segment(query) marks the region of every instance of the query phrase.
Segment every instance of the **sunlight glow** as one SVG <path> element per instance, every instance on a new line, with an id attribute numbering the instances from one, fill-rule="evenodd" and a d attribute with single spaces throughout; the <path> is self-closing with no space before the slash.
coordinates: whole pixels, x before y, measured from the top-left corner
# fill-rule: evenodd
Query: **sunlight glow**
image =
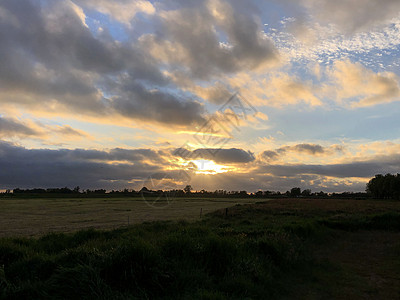
<path id="1" fill-rule="evenodd" d="M 195 164 L 198 167 L 195 171 L 196 174 L 208 174 L 212 175 L 213 174 L 224 173 L 233 170 L 233 167 L 226 166 L 217 164 L 213 161 L 209 160 L 198 159 L 200 160 L 192 160 L 191 162 Z"/>

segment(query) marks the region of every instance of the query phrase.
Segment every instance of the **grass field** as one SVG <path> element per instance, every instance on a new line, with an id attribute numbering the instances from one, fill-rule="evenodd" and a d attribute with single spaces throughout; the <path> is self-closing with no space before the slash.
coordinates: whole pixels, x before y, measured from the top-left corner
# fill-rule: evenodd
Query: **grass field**
<path id="1" fill-rule="evenodd" d="M 132 198 L 122 197 L 120 198 L 44 198 L 22 199 L 8 198 L 0 199 L 0 236 L 35 236 L 51 232 L 70 232 L 86 228 L 111 229 L 130 224 L 137 224 L 145 221 L 168 220 L 195 220 L 199 219 L 201 210 L 203 215 L 220 208 L 231 206 L 237 203 L 254 203 L 255 199 L 215 199 L 177 198 L 169 202 L 153 198 Z"/>
<path id="2" fill-rule="evenodd" d="M 400 202 L 364 200 L 327 200 L 283 199 L 250 204 L 232 205 L 239 200 L 209 201 L 209 209 L 218 209 L 199 219 L 199 207 L 205 208 L 206 200 L 184 199 L 172 203 L 177 207 L 167 215 L 173 219 L 179 218 L 179 208 L 189 221 L 158 221 L 126 226 L 113 230 L 85 230 L 72 233 L 53 233 L 35 237 L 0 237 L 0 299 L 223 299 L 400 299 Z M 93 212 L 106 216 L 105 212 L 116 208 L 121 209 L 138 209 L 139 203 L 124 203 L 125 199 L 89 199 L 82 218 L 78 215 L 80 205 L 72 209 L 64 206 L 72 200 L 55 200 L 65 204 L 60 207 L 56 205 L 49 211 L 62 213 L 67 221 L 67 211 L 75 212 L 74 220 L 84 219 L 101 201 L 106 200 L 104 206 Z M 29 202 L 30 207 L 22 210 L 33 215 L 43 213 L 41 208 Z M 13 199 L 10 203 L 9 211 L 18 211 L 24 204 Z M 48 220 L 35 220 L 43 233 L 48 227 Z M 97 226 L 107 228 L 118 225 L 99 222 Z M 190 210 L 191 201 L 198 201 L 196 209 Z M 51 204 L 52 200 L 42 200 L 36 203 Z M 172 209 L 169 205 L 163 209 L 150 208 L 158 211 Z M 25 230 L 26 235 L 32 234 L 32 230 Z M 68 226 L 75 223 L 67 222 L 62 226 Z M 230 206 L 226 213 L 225 206 Z"/>
<path id="3" fill-rule="evenodd" d="M 276 298 L 303 299 L 400 299 L 400 202 L 390 201 L 362 200 L 306 200 L 293 199 L 289 200 L 272 200 L 264 203 L 230 208 L 229 228 L 234 228 L 240 232 L 247 232 L 247 236 L 255 237 L 262 236 L 267 232 L 288 234 L 295 240 L 300 239 L 300 243 L 295 246 L 297 251 L 305 251 L 310 255 L 306 259 L 308 266 L 302 266 L 297 278 L 289 277 L 289 282 L 283 280 L 288 286 L 281 288 L 288 291 L 286 296 L 281 295 Z M 224 211 L 218 211 L 214 215 L 222 215 Z"/>

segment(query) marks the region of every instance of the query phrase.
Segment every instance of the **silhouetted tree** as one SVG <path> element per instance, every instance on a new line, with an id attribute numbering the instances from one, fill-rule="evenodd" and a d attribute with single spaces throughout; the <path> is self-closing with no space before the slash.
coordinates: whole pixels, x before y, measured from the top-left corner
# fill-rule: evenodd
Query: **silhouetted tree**
<path id="1" fill-rule="evenodd" d="M 254 194 L 258 197 L 262 197 L 263 195 L 263 191 L 258 191 Z"/>
<path id="2" fill-rule="evenodd" d="M 371 193 L 373 197 L 380 199 L 400 199 L 400 174 L 393 175 L 391 174 L 381 175 L 383 174 L 378 174 L 367 183 L 366 189 L 367 193 Z"/>
<path id="3" fill-rule="evenodd" d="M 301 189 L 299 187 L 295 187 L 291 189 L 290 192 L 290 196 L 295 197 L 297 197 L 301 195 Z"/>
<path id="4" fill-rule="evenodd" d="M 93 193 L 100 194 L 105 194 L 106 192 L 106 190 L 104 189 L 98 189 L 93 191 L 95 192 Z"/>
<path id="5" fill-rule="evenodd" d="M 247 196 L 248 196 L 248 195 L 247 191 L 243 190 L 239 192 L 240 197 L 241 196 L 245 196 L 243 197 Z"/>
<path id="6" fill-rule="evenodd" d="M 186 194 L 190 194 L 192 190 L 192 186 L 190 185 L 186 185 L 184 189 L 184 191 Z"/>
<path id="7" fill-rule="evenodd" d="M 142 187 L 140 191 L 138 192 L 148 192 L 150 191 L 146 188 L 148 187 Z"/>

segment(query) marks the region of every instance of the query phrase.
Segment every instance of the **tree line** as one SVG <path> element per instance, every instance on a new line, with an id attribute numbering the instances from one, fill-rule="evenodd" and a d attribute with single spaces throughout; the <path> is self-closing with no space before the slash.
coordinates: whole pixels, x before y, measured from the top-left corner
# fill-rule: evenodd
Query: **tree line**
<path id="1" fill-rule="evenodd" d="M 145 187 L 139 190 L 128 189 L 107 191 L 104 189 L 97 189 L 91 190 L 89 189 L 81 190 L 79 186 L 72 189 L 67 187 L 59 188 L 49 188 L 45 189 L 41 188 L 25 189 L 17 188 L 13 190 L 8 190 L 4 193 L 0 193 L 0 196 L 23 197 L 23 198 L 30 197 L 91 197 L 139 197 L 148 196 L 161 197 L 165 196 L 174 197 L 187 197 L 210 198 L 297 198 L 365 198 L 369 195 L 359 192 L 355 193 L 351 192 L 335 193 L 328 193 L 321 191 L 317 192 L 313 192 L 309 189 L 302 190 L 298 187 L 294 187 L 285 192 L 267 190 L 250 193 L 245 190 L 235 191 L 220 190 L 208 191 L 203 189 L 199 191 L 194 191 L 191 185 L 187 185 L 182 189 L 160 190 L 152 190 Z"/>
<path id="2" fill-rule="evenodd" d="M 393 199 L 400 200 L 400 174 L 385 174 L 387 175 L 378 174 L 367 183 L 366 188 L 366 192 L 356 192 L 328 193 L 321 191 L 317 192 L 313 192 L 309 189 L 301 190 L 301 187 L 294 187 L 285 192 L 267 190 L 250 193 L 244 190 L 238 191 L 217 190 L 213 191 L 199 190 L 201 191 L 193 191 L 191 184 L 182 189 L 162 190 L 152 190 L 144 187 L 140 190 L 127 189 L 107 191 L 105 189 L 81 190 L 78 185 L 72 189 L 67 187 L 59 188 L 49 188 L 45 189 L 41 188 L 25 189 L 17 188 L 13 190 L 8 190 L 0 195 L 13 196 L 44 196 L 59 195 L 83 197 L 126 196 L 136 197 L 145 196 L 163 196 L 186 197 L 212 197 L 223 198 L 227 197 L 238 198 L 245 198 L 249 197 L 260 198 L 295 198 L 299 197 L 316 198 L 360 198 Z"/>

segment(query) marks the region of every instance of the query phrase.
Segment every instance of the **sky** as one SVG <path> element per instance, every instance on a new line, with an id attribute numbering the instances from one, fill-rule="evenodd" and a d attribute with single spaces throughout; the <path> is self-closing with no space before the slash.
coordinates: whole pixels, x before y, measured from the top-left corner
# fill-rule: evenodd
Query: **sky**
<path id="1" fill-rule="evenodd" d="M 1 0 L 0 8 L 0 190 L 22 188 L 80 187 L 84 189 L 139 189 L 144 186 L 153 190 L 181 188 L 189 184 L 196 190 L 244 190 L 251 192 L 262 190 L 286 191 L 294 187 L 329 192 L 364 191 L 366 183 L 376 174 L 397 173 L 400 169 L 400 68 L 400 0 L 267 0 L 263 1 L 215 0 L 167 0 L 163 1 L 129 0 Z"/>

